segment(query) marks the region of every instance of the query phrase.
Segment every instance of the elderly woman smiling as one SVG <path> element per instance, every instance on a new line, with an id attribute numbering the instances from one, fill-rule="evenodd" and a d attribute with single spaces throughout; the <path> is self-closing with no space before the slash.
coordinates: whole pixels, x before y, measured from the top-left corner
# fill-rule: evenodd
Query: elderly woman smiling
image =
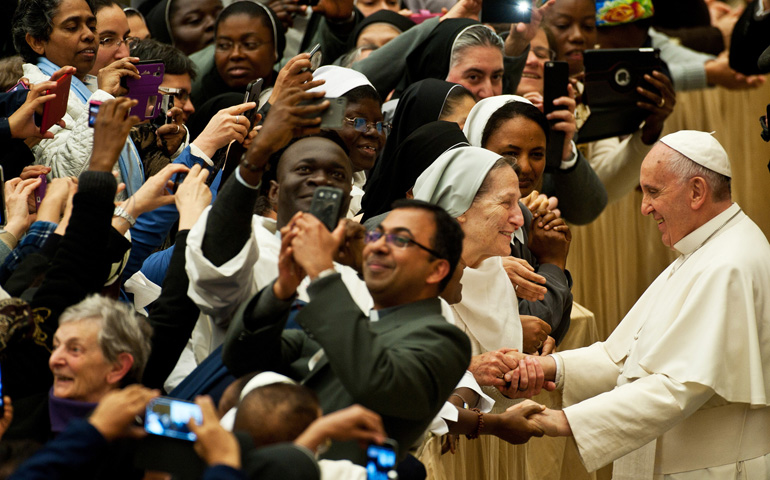
<path id="1" fill-rule="evenodd" d="M 519 205 L 520 191 L 514 163 L 508 158 L 478 147 L 459 147 L 442 154 L 417 180 L 413 191 L 415 198 L 437 204 L 446 209 L 460 224 L 465 235 L 462 258 L 466 266 L 463 278 L 463 300 L 452 307 L 456 324 L 467 333 L 471 340 L 475 357 L 470 368 L 480 385 L 485 386 L 501 405 L 511 404 L 500 392 L 515 398 L 516 392 L 505 391 L 505 383 L 499 378 L 507 371 L 520 365 L 508 352 L 512 349 L 522 350 L 522 329 L 514 287 L 503 268 L 502 257 L 510 255 L 510 243 L 515 231 L 523 226 L 524 219 Z"/>

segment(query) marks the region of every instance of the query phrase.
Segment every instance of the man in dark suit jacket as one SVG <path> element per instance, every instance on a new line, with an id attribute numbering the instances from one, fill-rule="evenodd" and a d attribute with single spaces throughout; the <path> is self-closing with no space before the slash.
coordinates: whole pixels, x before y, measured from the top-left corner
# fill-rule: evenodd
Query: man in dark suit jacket
<path id="1" fill-rule="evenodd" d="M 398 442 L 400 459 L 416 443 L 466 370 L 470 359 L 470 344 L 466 335 L 443 318 L 438 295 L 452 276 L 462 249 L 462 232 L 458 224 L 441 208 L 418 201 L 406 201 L 394 209 L 375 231 L 368 233 L 364 253 L 364 278 L 374 301 L 374 310 L 368 315 L 359 309 L 333 267 L 333 256 L 344 236 L 344 223 L 331 233 L 313 215 L 297 213 L 283 230 L 278 279 L 241 307 L 229 329 L 223 352 L 224 362 L 236 376 L 257 369 L 278 371 L 299 380 L 317 392 L 323 411 L 327 413 L 358 403 L 380 414 L 387 434 Z M 283 330 L 298 285 L 306 273 L 312 280 L 307 290 L 311 300 L 295 317 L 304 330 Z M 360 464 L 365 462 L 364 452 L 353 442 L 332 444 L 324 457 L 334 459 L 346 458 Z"/>

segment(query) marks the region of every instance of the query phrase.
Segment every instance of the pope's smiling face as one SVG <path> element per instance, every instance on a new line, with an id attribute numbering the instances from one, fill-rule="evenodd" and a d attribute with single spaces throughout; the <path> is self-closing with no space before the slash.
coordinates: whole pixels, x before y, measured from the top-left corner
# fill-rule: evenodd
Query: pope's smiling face
<path id="1" fill-rule="evenodd" d="M 678 241 L 696 229 L 698 225 L 693 211 L 690 206 L 690 182 L 681 180 L 674 175 L 669 166 L 668 159 L 672 149 L 662 144 L 657 144 L 645 158 L 642 164 L 640 175 L 640 182 L 643 193 L 641 211 L 643 215 L 651 215 L 657 223 L 664 244 L 672 249 Z"/>

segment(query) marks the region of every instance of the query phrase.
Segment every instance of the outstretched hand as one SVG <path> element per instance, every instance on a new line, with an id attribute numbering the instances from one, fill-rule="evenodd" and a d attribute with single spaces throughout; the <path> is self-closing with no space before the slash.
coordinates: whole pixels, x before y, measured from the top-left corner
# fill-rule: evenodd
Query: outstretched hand
<path id="1" fill-rule="evenodd" d="M 357 440 L 362 446 L 371 443 L 382 444 L 386 437 L 381 417 L 376 413 L 357 404 L 323 416 L 316 420 L 296 439 L 294 443 L 316 451 L 319 445 L 328 439 L 336 441 L 346 441 Z"/>
<path id="2" fill-rule="evenodd" d="M 212 400 L 209 396 L 200 396 L 195 399 L 195 403 L 200 406 L 203 420 L 201 425 L 196 424 L 195 419 L 190 419 L 188 427 L 197 437 L 194 446 L 195 451 L 209 466 L 224 465 L 237 469 L 241 467 L 240 447 L 235 436 L 220 425 L 218 416 Z"/>
<path id="3" fill-rule="evenodd" d="M 103 397 L 88 420 L 102 435 L 108 441 L 124 437 L 131 437 L 138 438 L 145 435 L 143 428 L 132 424 L 136 416 L 143 413 L 148 403 L 161 393 L 157 390 L 151 390 L 141 385 L 135 384 L 122 389 L 110 391 Z"/>
<path id="4" fill-rule="evenodd" d="M 546 407 L 530 400 L 526 400 L 508 408 L 505 412 L 497 415 L 494 431 L 491 433 L 505 441 L 514 444 L 520 444 L 525 443 L 532 437 L 543 437 L 544 431 L 538 423 L 532 420 L 533 416 L 543 411 Z"/>
<path id="5" fill-rule="evenodd" d="M 572 436 L 572 431 L 565 413 L 561 410 L 554 410 L 546 408 L 542 412 L 536 413 L 530 417 L 533 423 L 544 432 L 544 434 L 552 437 L 559 436 Z"/>
<path id="6" fill-rule="evenodd" d="M 532 0 L 531 11 L 531 18 L 529 23 L 517 23 L 511 24 L 510 32 L 505 42 L 505 54 L 508 56 L 518 56 L 522 54 L 536 35 L 545 16 L 549 9 L 555 4 L 555 0 L 549 0 L 538 8 L 537 4 L 537 0 Z"/>
<path id="7" fill-rule="evenodd" d="M 30 137 L 48 139 L 52 139 L 54 136 L 53 132 L 47 131 L 43 134 L 40 133 L 40 127 L 36 125 L 34 119 L 35 113 L 42 114 L 44 104 L 54 99 L 56 94 L 46 92 L 55 88 L 57 79 L 66 74 L 71 74 L 75 72 L 75 68 L 70 66 L 64 66 L 52 75 L 50 80 L 37 83 L 31 86 L 24 104 L 8 118 L 9 127 L 13 138 L 25 139 Z M 56 123 L 61 127 L 65 127 L 64 120 L 60 120 Z"/>

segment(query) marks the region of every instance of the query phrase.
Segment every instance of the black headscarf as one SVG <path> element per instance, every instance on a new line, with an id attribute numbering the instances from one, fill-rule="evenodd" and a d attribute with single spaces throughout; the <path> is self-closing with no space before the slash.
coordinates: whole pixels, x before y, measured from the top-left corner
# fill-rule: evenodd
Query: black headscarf
<path id="1" fill-rule="evenodd" d="M 391 10 L 380 10 L 364 18 L 361 22 L 359 22 L 356 26 L 349 37 L 348 44 L 348 50 L 355 48 L 358 38 L 366 27 L 378 23 L 385 23 L 393 26 L 402 33 L 416 25 L 412 20 Z"/>
<path id="2" fill-rule="evenodd" d="M 169 20 L 169 12 L 172 0 L 163 0 L 153 6 L 150 11 L 145 14 L 145 21 L 148 29 L 153 39 L 166 44 L 173 45 L 173 38 L 171 34 L 171 30 Z"/>
<path id="3" fill-rule="evenodd" d="M 461 87 L 456 84 L 431 78 L 420 81 L 408 87 L 398 102 L 393 121 L 393 128 L 387 139 L 382 155 L 371 172 L 365 189 L 367 193 L 362 200 L 362 208 L 365 213 L 364 219 L 370 216 L 368 212 L 372 198 L 369 193 L 372 189 L 376 189 L 384 170 L 389 169 L 394 160 L 397 149 L 411 133 L 416 131 L 421 126 L 438 120 L 450 90 Z"/>
<path id="4" fill-rule="evenodd" d="M 392 162 L 385 168 L 379 170 L 377 176 L 373 175 L 363 200 L 365 207 L 362 221 L 390 210 L 392 203 L 396 200 L 406 198 L 406 192 L 413 187 L 419 175 L 442 154 L 447 151 L 458 146 L 469 146 L 467 139 L 456 122 L 434 121 L 418 128 L 401 143 L 396 151 Z"/>
<path id="5" fill-rule="evenodd" d="M 406 59 L 406 73 L 396 90 L 396 95 L 401 95 L 409 85 L 427 78 L 445 79 L 449 72 L 452 47 L 457 36 L 468 27 L 479 23 L 478 21 L 467 19 L 448 19 L 443 21 L 430 33 L 428 37 L 409 54 Z"/>

